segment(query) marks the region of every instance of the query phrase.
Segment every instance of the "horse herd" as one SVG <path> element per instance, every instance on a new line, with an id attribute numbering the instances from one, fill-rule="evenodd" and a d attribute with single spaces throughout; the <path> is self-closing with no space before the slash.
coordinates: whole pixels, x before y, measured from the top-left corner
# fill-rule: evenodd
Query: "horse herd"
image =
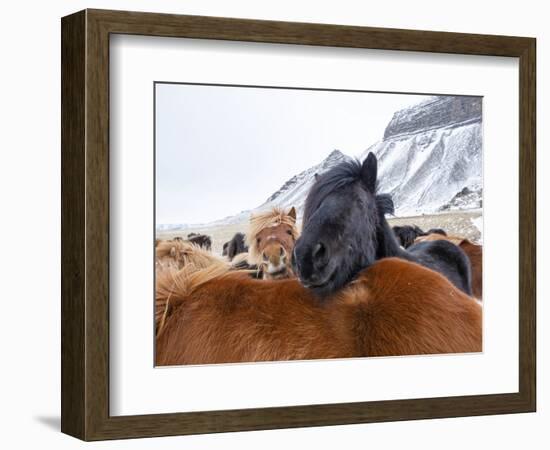
<path id="1" fill-rule="evenodd" d="M 345 161 L 317 177 L 307 196 L 300 232 L 294 207 L 287 211 L 277 208 L 252 216 L 246 233 L 238 233 L 224 245 L 221 258 L 211 253 L 211 239 L 203 234 L 156 242 L 156 297 L 155 302 L 156 346 L 155 365 L 170 365 L 408 355 L 475 352 L 482 351 L 482 247 L 463 238 L 447 235 L 444 230 L 434 229 L 424 232 L 416 226 L 390 227 L 385 216 L 394 212 L 391 195 L 377 193 L 377 159 L 371 152 L 364 162 Z"/>

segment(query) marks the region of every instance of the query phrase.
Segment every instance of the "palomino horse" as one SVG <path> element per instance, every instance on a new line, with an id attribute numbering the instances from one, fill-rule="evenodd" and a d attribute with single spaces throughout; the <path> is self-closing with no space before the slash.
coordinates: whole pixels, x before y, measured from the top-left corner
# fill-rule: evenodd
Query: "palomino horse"
<path id="1" fill-rule="evenodd" d="M 223 272 L 230 266 L 227 262 L 215 256 L 210 252 L 190 242 L 181 240 L 156 240 L 155 257 L 155 267 L 157 290 L 157 294 L 159 281 L 162 277 L 169 276 L 177 271 L 186 267 L 188 272 L 192 272 L 214 266 Z M 155 303 L 155 322 L 158 327 L 167 313 L 168 309 L 168 299 L 157 295 Z"/>
<path id="2" fill-rule="evenodd" d="M 292 277 L 291 257 L 295 242 L 299 234 L 296 224 L 296 211 L 293 206 L 288 212 L 278 208 L 274 208 L 269 211 L 251 216 L 247 238 L 247 243 L 249 248 L 247 261 L 251 264 L 257 265 L 262 274 L 262 279 L 279 279 Z"/>
<path id="3" fill-rule="evenodd" d="M 157 295 L 170 298 L 171 310 L 158 333 L 156 341 L 156 365 L 174 365 L 287 360 L 477 352 L 482 351 L 482 306 L 454 286 L 441 274 L 414 263 L 396 258 L 386 258 L 373 264 L 357 275 L 354 281 L 322 302 L 310 289 L 304 288 L 296 278 L 281 280 L 255 280 L 240 272 L 223 272 L 215 267 L 193 272 L 185 269 L 159 280 Z"/>
<path id="4" fill-rule="evenodd" d="M 437 233 L 433 233 L 416 239 L 417 242 L 440 240 L 447 240 L 460 247 L 466 254 L 470 260 L 472 277 L 472 287 L 473 295 L 480 300 L 482 300 L 483 294 L 482 270 L 483 262 L 483 246 L 478 244 L 473 243 L 467 239 L 463 237 L 442 235 Z"/>
<path id="5" fill-rule="evenodd" d="M 180 269 L 189 264 L 193 264 L 196 269 L 206 268 L 213 264 L 226 264 L 226 262 L 212 254 L 211 252 L 191 242 L 182 240 L 156 240 L 155 255 L 155 263 L 157 272 L 167 268 L 171 268 Z"/>
<path id="6" fill-rule="evenodd" d="M 370 152 L 363 164 L 355 160 L 344 161 L 319 176 L 313 185 L 306 200 L 302 226 L 302 233 L 294 248 L 293 261 L 294 271 L 305 286 L 311 288 L 318 296 L 325 297 L 337 291 L 353 280 L 360 272 L 381 258 L 396 257 L 415 262 L 441 273 L 466 294 L 471 295 L 471 270 L 468 258 L 460 248 L 446 241 L 438 241 L 418 243 L 405 250 L 400 247 L 393 232 L 385 218 L 385 213 L 393 213 L 393 202 L 389 194 L 376 194 L 377 178 L 377 158 Z"/>

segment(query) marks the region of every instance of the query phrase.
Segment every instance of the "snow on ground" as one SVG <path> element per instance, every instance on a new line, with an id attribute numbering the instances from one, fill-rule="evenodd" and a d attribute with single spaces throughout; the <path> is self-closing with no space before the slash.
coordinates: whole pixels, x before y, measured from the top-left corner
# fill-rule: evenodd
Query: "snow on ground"
<path id="1" fill-rule="evenodd" d="M 461 236 L 467 238 L 473 242 L 480 243 L 482 238 L 480 224 L 482 219 L 481 214 L 483 213 L 479 210 L 461 211 L 453 211 L 427 215 L 421 215 L 409 217 L 392 217 L 388 216 L 388 221 L 391 226 L 398 225 L 417 225 L 424 230 L 432 228 L 442 228 L 449 233 L 447 234 Z M 189 232 L 203 233 L 212 237 L 212 251 L 217 254 L 221 255 L 223 244 L 232 238 L 235 233 L 240 232 L 247 233 L 248 221 L 247 217 L 243 222 L 226 224 L 220 223 L 213 225 L 208 225 L 192 227 L 184 230 L 157 230 L 156 237 L 162 239 L 171 239 L 177 236 L 185 238 Z"/>
<path id="2" fill-rule="evenodd" d="M 470 219 L 473 224 L 478 230 L 480 234 L 479 241 L 480 244 L 484 243 L 483 242 L 483 217 L 481 214 L 480 216 L 473 218 Z"/>

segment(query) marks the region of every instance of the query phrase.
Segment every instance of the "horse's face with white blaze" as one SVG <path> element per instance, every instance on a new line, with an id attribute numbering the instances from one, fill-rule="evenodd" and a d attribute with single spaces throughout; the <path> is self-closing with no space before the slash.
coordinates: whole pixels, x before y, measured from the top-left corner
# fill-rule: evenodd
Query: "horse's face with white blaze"
<path id="1" fill-rule="evenodd" d="M 291 265 L 291 257 L 295 242 L 299 234 L 296 225 L 296 209 L 292 206 L 289 211 L 278 208 L 274 208 L 265 212 L 251 216 L 247 238 L 247 242 L 249 246 L 249 260 L 258 266 L 264 279 L 280 279 L 294 277 Z"/>
<path id="2" fill-rule="evenodd" d="M 304 286 L 313 290 L 317 295 L 324 297 L 336 291 L 352 280 L 360 271 L 373 263 L 376 258 L 376 249 L 378 218 L 376 191 L 377 173 L 377 160 L 374 153 L 370 153 L 362 164 L 355 160 L 343 162 L 318 177 L 311 189 L 306 200 L 301 237 L 297 240 L 293 254 L 294 271 Z"/>

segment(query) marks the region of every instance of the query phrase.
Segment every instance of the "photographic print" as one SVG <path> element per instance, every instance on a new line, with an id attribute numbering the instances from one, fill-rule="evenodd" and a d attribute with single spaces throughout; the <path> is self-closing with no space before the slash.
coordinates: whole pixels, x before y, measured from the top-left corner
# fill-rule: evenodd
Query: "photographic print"
<path id="1" fill-rule="evenodd" d="M 154 86 L 155 156 L 155 366 L 482 352 L 483 138 L 481 97 L 275 87 L 156 82 Z"/>
<path id="2" fill-rule="evenodd" d="M 61 428 L 64 433 L 86 440 L 151 437 L 531 412 L 536 408 L 536 38 L 490 35 L 89 9 L 61 18 L 61 230 Z"/>

